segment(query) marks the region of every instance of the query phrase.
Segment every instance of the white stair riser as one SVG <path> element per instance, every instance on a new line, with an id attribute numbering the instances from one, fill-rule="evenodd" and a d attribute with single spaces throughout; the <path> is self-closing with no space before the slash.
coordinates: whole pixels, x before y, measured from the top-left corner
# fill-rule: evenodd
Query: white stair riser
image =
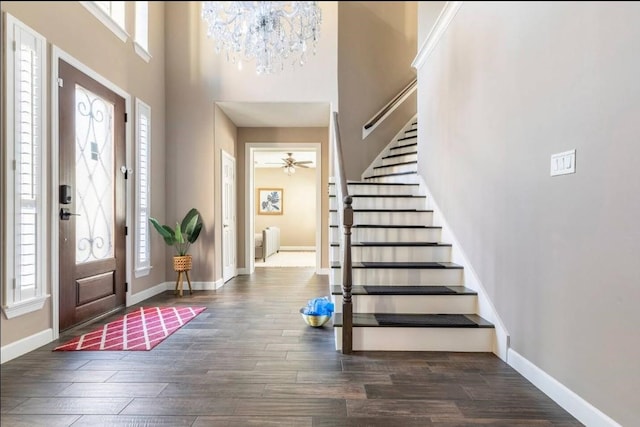
<path id="1" fill-rule="evenodd" d="M 352 268 L 352 277 L 353 285 L 444 285 L 462 285 L 464 281 L 462 269 L 419 269 L 413 268 L 409 269 L 397 268 Z M 341 268 L 331 268 L 330 277 L 330 284 L 342 284 L 341 275 Z"/>
<path id="2" fill-rule="evenodd" d="M 352 246 L 352 262 L 451 262 L 451 246 L 440 246 L 418 247 L 414 246 L 408 247 L 397 246 L 393 247 L 389 246 L 384 247 L 358 246 Z M 340 248 L 332 245 L 330 248 L 332 258 L 338 260 Z"/>
<path id="3" fill-rule="evenodd" d="M 417 171 L 417 163 L 410 163 L 408 164 L 404 164 L 391 166 L 387 166 L 378 168 L 372 170 L 372 175 L 382 175 Z"/>
<path id="4" fill-rule="evenodd" d="M 381 159 L 381 164 L 375 166 L 385 166 L 391 164 L 401 163 L 408 162 L 417 161 L 417 153 L 408 153 L 401 156 L 394 156 L 401 153 L 393 153 L 394 157 L 385 158 Z"/>
<path id="5" fill-rule="evenodd" d="M 400 143 L 398 144 L 399 148 L 390 149 L 385 155 L 389 155 L 406 154 L 411 153 L 416 151 L 417 147 L 417 145 L 408 145 L 406 144 L 411 144 L 416 141 L 414 140 L 407 140 Z"/>
<path id="6" fill-rule="evenodd" d="M 418 183 L 418 178 L 416 173 L 409 173 L 411 174 L 395 175 L 372 178 L 365 178 L 365 182 L 378 183 Z"/>
<path id="7" fill-rule="evenodd" d="M 387 295 L 383 296 L 379 295 L 352 295 L 353 313 L 404 313 L 427 314 L 469 314 L 476 313 L 477 299 L 476 295 Z M 342 295 L 332 295 L 335 306 L 335 312 L 342 313 Z"/>
<path id="8" fill-rule="evenodd" d="M 354 224 L 376 224 L 399 225 L 423 225 L 428 226 L 432 225 L 433 217 L 433 213 L 424 211 L 422 212 L 360 212 L 356 211 L 354 214 Z M 338 225 L 338 212 L 330 212 L 330 225 Z"/>
<path id="9" fill-rule="evenodd" d="M 419 190 L 419 186 L 415 185 L 407 186 L 376 184 L 372 184 L 368 185 L 349 185 L 348 190 L 350 195 L 418 195 Z M 332 196 L 336 195 L 336 190 L 335 185 L 330 185 L 329 190 L 329 194 Z"/>
<path id="10" fill-rule="evenodd" d="M 374 327 L 353 327 L 353 351 L 433 351 L 468 352 L 491 352 L 493 348 L 494 328 L 418 328 Z M 336 349 L 340 351 L 342 342 L 342 327 L 335 327 Z"/>
<path id="11" fill-rule="evenodd" d="M 416 241 L 427 242 L 437 242 L 441 241 L 441 228 L 435 228 L 431 229 L 425 228 L 382 228 L 352 227 L 352 242 L 412 242 Z M 340 228 L 331 226 L 329 242 L 339 242 L 343 233 Z"/>
<path id="12" fill-rule="evenodd" d="M 426 205 L 426 198 L 422 197 L 352 197 L 352 208 L 355 209 L 425 209 Z M 338 208 L 338 201 L 337 197 L 330 197 L 330 209 L 334 210 Z"/>

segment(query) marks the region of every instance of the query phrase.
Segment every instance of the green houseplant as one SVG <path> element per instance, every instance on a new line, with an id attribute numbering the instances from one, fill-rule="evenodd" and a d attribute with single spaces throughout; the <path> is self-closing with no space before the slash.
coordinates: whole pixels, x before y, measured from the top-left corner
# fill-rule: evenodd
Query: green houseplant
<path id="1" fill-rule="evenodd" d="M 190 292 L 192 292 L 189 272 L 192 266 L 192 257 L 188 252 L 190 247 L 198 238 L 203 225 L 200 213 L 197 209 L 192 208 L 185 216 L 181 222 L 177 222 L 175 229 L 167 225 L 162 225 L 154 218 L 150 216 L 149 221 L 163 238 L 166 244 L 174 247 L 177 253 L 173 258 L 174 264 L 174 269 L 178 274 L 175 291 L 180 293 L 182 297 L 182 278 L 183 272 L 186 277 L 189 285 Z"/>

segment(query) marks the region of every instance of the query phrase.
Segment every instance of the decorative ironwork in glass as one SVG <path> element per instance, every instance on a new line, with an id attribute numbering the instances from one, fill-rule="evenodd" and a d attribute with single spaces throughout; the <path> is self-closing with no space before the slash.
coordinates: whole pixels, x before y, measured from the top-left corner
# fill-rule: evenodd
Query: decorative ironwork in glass
<path id="1" fill-rule="evenodd" d="M 113 257 L 114 203 L 113 181 L 114 177 L 114 105 L 83 87 L 76 85 L 75 133 L 76 141 L 76 209 L 79 216 L 75 217 L 76 225 L 76 264 L 85 263 Z"/>

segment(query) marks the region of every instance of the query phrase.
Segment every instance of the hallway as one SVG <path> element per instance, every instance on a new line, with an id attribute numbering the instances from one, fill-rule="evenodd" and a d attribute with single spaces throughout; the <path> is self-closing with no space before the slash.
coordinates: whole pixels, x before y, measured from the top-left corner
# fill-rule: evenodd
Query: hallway
<path id="1" fill-rule="evenodd" d="M 51 352 L 53 348 L 74 336 L 94 329 L 96 324 L 67 334 L 57 341 L 0 366 L 1 384 L 2 426 L 33 425 L 62 426 L 75 425 L 258 426 L 459 426 L 463 425 L 540 426 L 581 426 L 570 415 L 493 354 L 445 353 L 382 353 L 372 352 L 343 355 L 335 351 L 331 323 L 317 329 L 305 325 L 298 311 L 310 299 L 328 294 L 328 277 L 315 275 L 313 268 L 260 268 L 253 275 L 236 277 L 216 291 L 198 291 L 179 299 L 168 291 L 128 310 L 141 306 L 204 305 L 206 310 L 151 351 L 131 352 Z"/>

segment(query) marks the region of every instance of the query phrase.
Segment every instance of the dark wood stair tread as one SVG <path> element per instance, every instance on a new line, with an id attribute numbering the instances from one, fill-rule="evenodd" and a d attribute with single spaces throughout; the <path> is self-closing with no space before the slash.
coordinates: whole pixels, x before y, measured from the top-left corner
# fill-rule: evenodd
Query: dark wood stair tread
<path id="1" fill-rule="evenodd" d="M 410 212 L 422 212 L 433 213 L 433 210 L 410 209 L 356 209 L 358 208 L 352 210 L 355 212 L 401 212 L 405 213 Z M 330 212 L 337 212 L 337 210 L 335 209 L 330 209 Z"/>
<path id="2" fill-rule="evenodd" d="M 353 327 L 407 327 L 436 328 L 494 328 L 494 325 L 476 314 L 415 314 L 371 313 L 353 313 Z M 342 313 L 335 313 L 333 320 L 333 327 L 342 327 Z"/>
<path id="3" fill-rule="evenodd" d="M 351 295 L 434 295 L 438 296 L 445 295 L 463 296 L 472 295 L 477 295 L 477 292 L 469 288 L 462 286 L 448 286 L 426 285 L 415 285 L 411 286 L 401 285 L 367 285 L 363 286 L 353 286 Z M 338 285 L 331 286 L 331 295 L 342 295 L 342 287 Z"/>
<path id="4" fill-rule="evenodd" d="M 401 153 L 397 154 L 389 155 L 382 157 L 382 159 L 387 159 L 392 158 L 405 156 L 410 155 L 417 154 L 417 150 L 413 152 Z"/>
<path id="5" fill-rule="evenodd" d="M 435 226 L 413 225 L 389 225 L 367 224 L 354 224 L 351 228 L 364 228 L 383 229 L 387 228 L 392 229 L 402 229 L 404 228 L 409 229 L 442 229 L 442 226 Z M 330 225 L 330 228 L 338 228 L 341 226 L 335 225 Z"/>
<path id="6" fill-rule="evenodd" d="M 406 172 L 401 172 L 385 174 L 373 175 L 365 177 L 364 179 L 380 178 L 384 177 L 397 176 L 413 174 L 417 174 L 417 172 L 415 171 L 408 171 Z"/>
<path id="7" fill-rule="evenodd" d="M 453 245 L 450 243 L 434 242 L 352 242 L 352 246 L 363 247 L 450 247 Z M 329 245 L 331 246 L 339 246 L 339 243 L 334 242 Z"/>
<path id="8" fill-rule="evenodd" d="M 406 165 L 415 164 L 417 164 L 417 161 L 406 161 L 408 162 L 403 162 L 385 165 L 377 166 L 372 169 L 377 169 L 389 167 Z"/>
<path id="9" fill-rule="evenodd" d="M 352 268 L 375 268 L 398 269 L 463 269 L 463 266 L 450 262 L 354 262 L 352 264 Z M 331 262 L 331 268 L 341 268 L 341 263 L 337 261 Z"/>
<path id="10" fill-rule="evenodd" d="M 381 186 L 385 185 L 402 186 L 419 186 L 419 184 L 417 183 L 401 183 L 397 182 L 381 183 L 374 183 L 362 181 L 348 181 L 347 184 L 350 185 L 377 185 Z M 336 185 L 334 184 L 336 183 L 332 182 L 328 184 L 331 185 Z"/>
<path id="11" fill-rule="evenodd" d="M 424 199 L 427 197 L 424 195 L 401 194 L 385 195 L 377 195 L 371 194 L 373 195 L 365 194 L 364 195 L 358 194 L 360 195 L 349 195 L 353 198 L 413 198 Z M 337 195 L 331 195 L 328 197 L 333 198 L 337 197 Z"/>

